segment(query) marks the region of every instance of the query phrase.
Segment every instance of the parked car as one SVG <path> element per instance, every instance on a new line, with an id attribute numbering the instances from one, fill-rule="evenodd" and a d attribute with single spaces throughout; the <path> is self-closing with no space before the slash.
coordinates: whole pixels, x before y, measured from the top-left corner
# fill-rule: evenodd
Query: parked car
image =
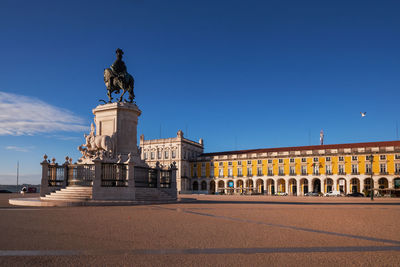
<path id="1" fill-rule="evenodd" d="M 356 192 L 352 192 L 354 193 L 347 194 L 346 197 L 364 197 L 364 194 L 362 193 Z"/>
<path id="2" fill-rule="evenodd" d="M 305 193 L 304 196 L 319 196 L 319 193 L 317 192 L 307 192 L 309 193 Z"/>
<path id="3" fill-rule="evenodd" d="M 285 192 L 278 192 L 274 194 L 277 196 L 286 196 L 289 194 Z"/>
<path id="4" fill-rule="evenodd" d="M 13 193 L 11 191 L 7 190 L 0 190 L 0 193 Z"/>
<path id="5" fill-rule="evenodd" d="M 328 197 L 331 196 L 341 196 L 341 192 L 339 191 L 329 191 L 327 194 L 326 192 L 324 196 Z"/>

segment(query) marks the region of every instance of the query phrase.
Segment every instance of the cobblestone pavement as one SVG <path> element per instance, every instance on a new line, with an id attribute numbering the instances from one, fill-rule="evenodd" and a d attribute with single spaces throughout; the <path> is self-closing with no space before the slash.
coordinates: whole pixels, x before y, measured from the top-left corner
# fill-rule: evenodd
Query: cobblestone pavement
<path id="1" fill-rule="evenodd" d="M 132 206 L 44 208 L 26 207 L 16 207 L 8 205 L 8 198 L 20 197 L 15 194 L 0 194 L 0 266 L 41 265 L 66 266 L 89 265 L 95 266 L 104 265 L 173 266 L 313 266 L 321 265 L 373 266 L 398 266 L 400 261 L 400 233 L 399 229 L 400 209 L 400 199 L 390 199 L 378 198 L 372 202 L 366 198 L 280 197 L 256 196 L 229 196 L 185 195 L 184 198 L 196 198 L 196 201 L 187 203 Z"/>

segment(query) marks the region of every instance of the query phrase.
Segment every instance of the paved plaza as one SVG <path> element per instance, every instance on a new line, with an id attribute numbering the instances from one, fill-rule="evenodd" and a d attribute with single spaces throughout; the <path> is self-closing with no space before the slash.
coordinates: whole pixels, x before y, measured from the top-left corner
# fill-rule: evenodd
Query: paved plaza
<path id="1" fill-rule="evenodd" d="M 366 198 L 350 198 L 239 196 L 188 195 L 185 202 L 175 204 L 99 207 L 67 207 L 51 208 L 17 207 L 8 205 L 8 199 L 18 195 L 2 194 L 0 198 L 0 266 L 42 265 L 75 266 L 79 264 L 96 266 L 103 265 L 174 266 L 296 266 L 338 265 L 355 266 L 398 266 L 400 259 L 400 233 L 399 229 L 400 209 L 400 199 L 379 198 L 372 202 Z"/>

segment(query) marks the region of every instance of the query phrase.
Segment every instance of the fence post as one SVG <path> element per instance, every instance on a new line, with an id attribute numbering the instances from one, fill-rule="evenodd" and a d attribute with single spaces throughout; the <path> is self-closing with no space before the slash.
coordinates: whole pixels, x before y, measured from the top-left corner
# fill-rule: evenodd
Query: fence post
<path id="1" fill-rule="evenodd" d="M 92 191 L 92 199 L 95 200 L 99 198 L 99 195 L 98 195 L 101 188 L 101 184 L 102 168 L 102 161 L 99 159 L 95 159 L 93 160 L 94 164 L 94 168 L 95 174 L 93 182 Z"/>
<path id="2" fill-rule="evenodd" d="M 161 167 L 159 162 L 157 161 L 156 165 L 157 177 L 156 188 L 160 188 L 161 171 Z"/>
<path id="3" fill-rule="evenodd" d="M 127 166 L 127 175 L 128 187 L 135 187 L 134 167 L 135 164 L 134 163 L 133 156 L 132 158 L 131 153 L 128 154 L 128 159 L 125 163 Z"/>
<path id="4" fill-rule="evenodd" d="M 64 159 L 66 159 L 65 163 L 63 164 L 64 170 L 64 177 L 62 185 L 63 188 L 66 188 L 68 184 L 68 170 L 69 158 L 68 156 Z"/>
<path id="5" fill-rule="evenodd" d="M 47 160 L 48 156 L 46 154 L 43 156 L 44 160 L 40 163 L 42 166 L 42 176 L 40 190 L 40 196 L 43 197 L 47 194 L 49 193 L 48 176 L 49 168 L 49 164 Z"/>
<path id="6" fill-rule="evenodd" d="M 170 167 L 171 173 L 171 189 L 177 190 L 177 184 L 176 177 L 177 171 L 176 162 L 174 161 L 171 165 L 171 169 Z"/>

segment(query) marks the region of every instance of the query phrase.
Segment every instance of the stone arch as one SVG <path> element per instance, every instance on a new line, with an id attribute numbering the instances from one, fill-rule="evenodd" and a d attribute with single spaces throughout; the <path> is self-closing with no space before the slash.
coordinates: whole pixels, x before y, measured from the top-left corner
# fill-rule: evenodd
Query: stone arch
<path id="1" fill-rule="evenodd" d="M 245 187 L 247 192 L 252 193 L 254 190 L 254 183 L 252 179 L 247 179 L 245 182 Z"/>
<path id="2" fill-rule="evenodd" d="M 201 185 L 201 191 L 207 191 L 207 182 L 203 180 L 200 185 Z"/>
<path id="3" fill-rule="evenodd" d="M 292 195 L 297 196 L 297 192 L 298 190 L 297 186 L 297 182 L 295 178 L 290 178 L 288 182 L 289 182 L 289 190 L 288 194 Z"/>
<path id="4" fill-rule="evenodd" d="M 214 194 L 216 191 L 216 184 L 214 180 L 211 180 L 209 186 L 209 193 Z"/>
<path id="5" fill-rule="evenodd" d="M 333 179 L 332 179 L 328 177 L 325 180 L 325 190 L 328 194 L 328 192 L 336 190 L 336 188 L 334 188 L 334 186 Z"/>
<path id="6" fill-rule="evenodd" d="M 218 181 L 218 188 L 225 188 L 225 182 L 223 180 L 219 180 L 221 181 Z"/>
<path id="7" fill-rule="evenodd" d="M 319 193 L 320 193 L 322 189 L 322 185 L 321 180 L 320 178 L 313 178 L 312 181 L 312 192 Z"/>
<path id="8" fill-rule="evenodd" d="M 276 190 L 275 186 L 275 182 L 274 180 L 270 178 L 271 179 L 267 179 L 266 181 L 267 185 L 267 190 L 269 195 L 271 195 L 275 194 Z"/>
<path id="9" fill-rule="evenodd" d="M 192 185 L 192 190 L 194 191 L 198 191 L 199 189 L 199 185 L 197 181 L 194 181 Z"/>
<path id="10" fill-rule="evenodd" d="M 257 179 L 256 184 L 256 192 L 262 194 L 264 193 L 264 181 L 261 179 Z"/>
<path id="11" fill-rule="evenodd" d="M 286 191 L 286 182 L 283 178 L 279 178 L 277 182 L 277 193 L 285 193 Z"/>
<path id="12" fill-rule="evenodd" d="M 236 181 L 236 187 L 237 193 L 241 193 L 241 195 L 244 191 L 244 184 L 243 180 L 240 179 Z"/>
<path id="13" fill-rule="evenodd" d="M 388 179 L 384 177 L 383 177 L 379 179 L 378 182 L 379 189 L 385 189 L 389 187 L 388 184 Z"/>
<path id="14" fill-rule="evenodd" d="M 345 178 L 341 177 L 337 179 L 337 191 L 339 191 L 344 194 L 348 193 L 347 192 L 347 183 Z"/>
<path id="15" fill-rule="evenodd" d="M 301 178 L 300 181 L 300 191 L 302 195 L 303 193 L 303 195 L 309 192 L 309 186 L 308 182 L 309 183 L 307 178 Z"/>
<path id="16" fill-rule="evenodd" d="M 360 180 L 357 178 L 352 178 L 350 181 L 350 192 L 360 192 Z"/>
<path id="17" fill-rule="evenodd" d="M 394 177 L 392 184 L 394 189 L 400 189 L 400 177 L 396 177 L 395 179 Z"/>

